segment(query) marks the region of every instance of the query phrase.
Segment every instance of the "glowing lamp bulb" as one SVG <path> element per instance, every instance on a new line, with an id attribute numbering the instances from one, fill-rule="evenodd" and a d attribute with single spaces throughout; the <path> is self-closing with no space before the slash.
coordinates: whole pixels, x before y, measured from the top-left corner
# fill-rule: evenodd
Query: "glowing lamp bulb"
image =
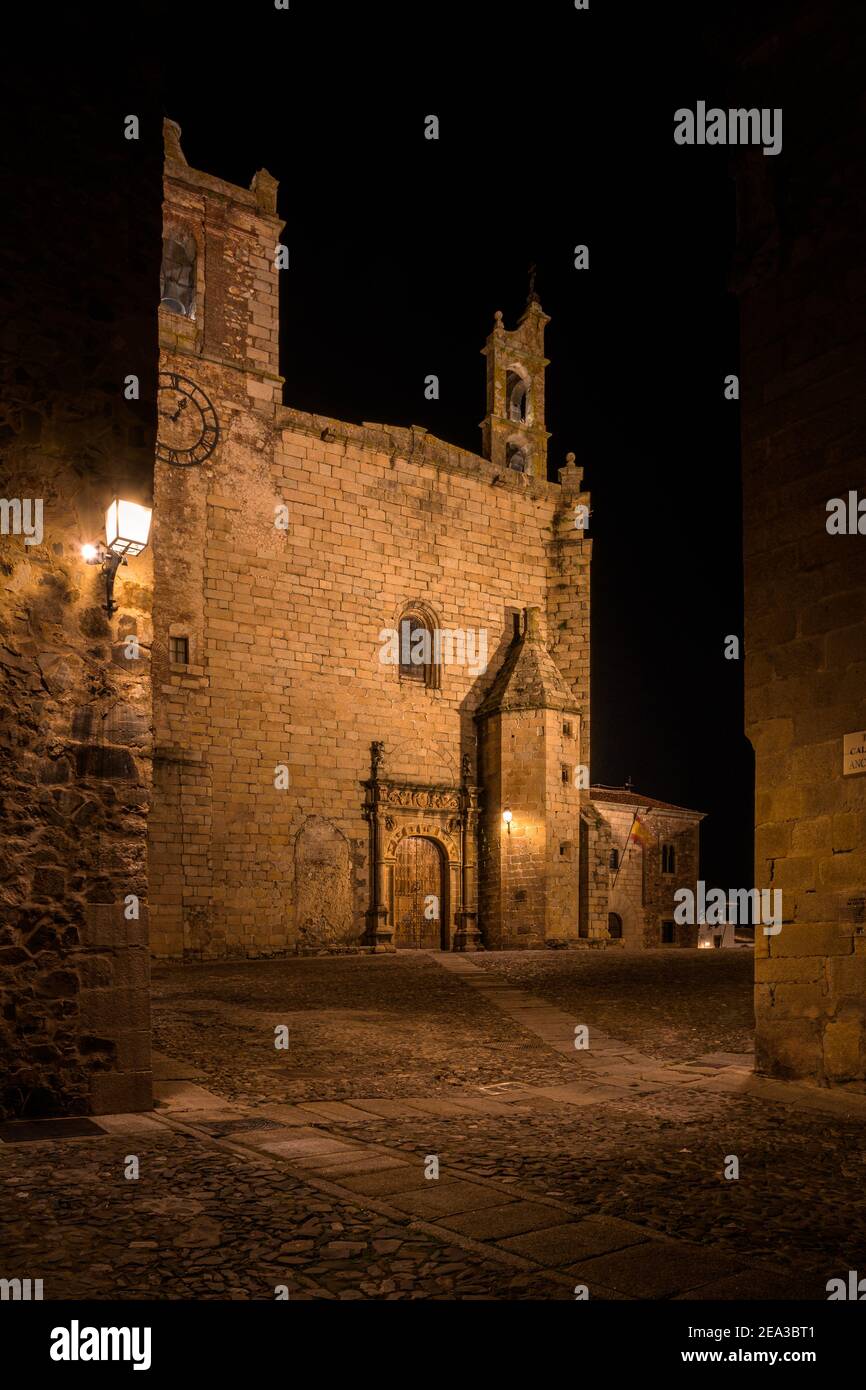
<path id="1" fill-rule="evenodd" d="M 88 543 L 81 546 L 81 557 L 88 563 L 92 563 L 96 561 L 98 557 L 97 547 L 92 544 Z"/>
<path id="2" fill-rule="evenodd" d="M 151 520 L 151 508 L 129 501 L 115 498 L 107 508 L 105 526 L 107 547 L 113 554 L 124 557 L 128 556 L 133 557 L 141 553 L 148 543 Z"/>
<path id="3" fill-rule="evenodd" d="M 511 824 L 513 816 L 511 809 L 506 808 L 503 812 L 503 819 L 507 825 Z"/>

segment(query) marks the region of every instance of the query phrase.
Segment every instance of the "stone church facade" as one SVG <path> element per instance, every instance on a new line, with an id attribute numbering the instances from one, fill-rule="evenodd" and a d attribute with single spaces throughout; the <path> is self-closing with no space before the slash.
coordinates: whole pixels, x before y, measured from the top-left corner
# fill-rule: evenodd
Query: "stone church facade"
<path id="1" fill-rule="evenodd" d="M 449 445 L 418 429 L 342 422 L 283 407 L 278 362 L 279 221 L 274 180 L 260 170 L 248 191 L 188 167 L 173 123 L 167 121 L 159 411 L 154 520 L 154 796 L 150 819 L 151 944 L 154 954 L 195 959 L 317 951 L 562 947 L 608 941 L 610 828 L 590 800 L 589 577 L 592 545 L 585 528 L 589 499 L 573 454 L 549 483 L 544 412 L 544 312 L 534 291 L 514 329 L 497 314 L 486 344 L 487 404 L 480 456 Z"/>

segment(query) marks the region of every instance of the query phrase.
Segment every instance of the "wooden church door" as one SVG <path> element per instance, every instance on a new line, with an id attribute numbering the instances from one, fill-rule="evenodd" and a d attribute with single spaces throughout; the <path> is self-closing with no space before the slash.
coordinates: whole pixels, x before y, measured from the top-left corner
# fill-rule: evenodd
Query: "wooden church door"
<path id="1" fill-rule="evenodd" d="M 400 842 L 397 850 L 395 884 L 395 947 L 440 950 L 442 941 L 442 922 L 445 909 L 443 898 L 443 863 L 441 854 L 435 842 L 422 837 L 407 837 Z"/>

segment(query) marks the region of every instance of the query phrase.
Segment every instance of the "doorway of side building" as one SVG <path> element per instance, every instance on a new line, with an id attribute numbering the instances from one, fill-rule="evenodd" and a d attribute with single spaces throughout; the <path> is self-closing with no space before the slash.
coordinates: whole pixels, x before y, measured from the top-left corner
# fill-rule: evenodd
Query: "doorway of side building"
<path id="1" fill-rule="evenodd" d="M 623 925 L 621 915 L 612 912 L 608 914 L 608 934 L 611 939 L 622 939 L 623 933 Z"/>
<path id="2" fill-rule="evenodd" d="M 447 934 L 447 914 L 445 862 L 440 847 L 433 840 L 418 836 L 402 839 L 397 849 L 395 879 L 395 931 L 394 942 L 397 949 L 448 949 Z"/>

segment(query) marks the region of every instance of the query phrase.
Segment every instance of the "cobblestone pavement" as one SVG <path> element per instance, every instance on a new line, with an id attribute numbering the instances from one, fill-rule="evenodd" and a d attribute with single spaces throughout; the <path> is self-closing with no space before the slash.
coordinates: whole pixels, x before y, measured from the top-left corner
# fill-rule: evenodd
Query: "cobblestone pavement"
<path id="1" fill-rule="evenodd" d="M 355 1096 L 396 1097 L 421 1093 L 446 1094 L 454 1088 L 507 1079 L 546 1085 L 571 1078 L 570 1067 L 529 1033 L 515 1027 L 494 1006 L 462 989 L 424 952 L 375 957 L 313 958 L 191 966 L 157 965 L 153 972 L 153 1046 L 200 1068 L 206 1083 L 228 1098 L 260 1103 Z M 275 1051 L 274 1028 L 282 1024 L 289 1026 L 289 1050 Z"/>
<path id="2" fill-rule="evenodd" d="M 365 1139 L 418 1156 L 435 1152 L 444 1164 L 459 1163 L 474 1174 L 513 1183 L 527 1199 L 536 1195 L 563 1199 L 586 1215 L 615 1216 L 674 1238 L 710 1244 L 739 1258 L 772 1264 L 793 1275 L 816 1274 L 821 1287 L 837 1273 L 862 1267 L 866 1256 L 866 1156 L 863 1120 L 829 1122 L 756 1101 L 668 1090 L 642 1099 L 606 1102 L 570 1111 L 565 1105 L 512 1117 L 466 1121 L 432 1117 L 422 1126 L 385 1119 L 365 1131 Z M 740 1179 L 732 1182 L 723 1178 L 726 1154 L 739 1157 Z"/>
<path id="3" fill-rule="evenodd" d="M 4 1145 L 0 1164 L 3 1275 L 43 1279 L 45 1299 L 273 1299 L 276 1286 L 286 1285 L 291 1299 L 402 1299 L 563 1297 L 569 1293 L 534 1274 L 508 1268 L 409 1227 L 405 1215 L 398 1223 L 307 1186 L 278 1165 L 226 1153 L 188 1135 L 154 1125 L 142 1132 L 101 1138 Z M 140 1178 L 129 1182 L 122 1174 L 129 1154 L 139 1157 Z"/>
<path id="4" fill-rule="evenodd" d="M 480 967 L 604 1028 L 608 1033 L 639 1048 L 642 1052 L 663 1062 L 683 1060 L 712 1052 L 746 1052 L 752 1050 L 754 1033 L 753 986 L 754 961 L 750 946 L 723 950 L 659 949 L 635 952 L 610 949 L 606 951 L 481 953 L 474 958 Z"/>
<path id="5" fill-rule="evenodd" d="M 153 1116 L 103 1118 L 104 1137 L 0 1144 L 4 1274 L 46 1278 L 46 1297 L 271 1298 L 282 1283 L 294 1298 L 571 1299 L 584 1284 L 594 1299 L 826 1298 L 825 1281 L 866 1265 L 866 1096 L 775 1083 L 751 1075 L 742 1015 L 751 990 L 749 952 L 603 957 L 587 954 L 479 957 L 403 954 L 384 959 L 308 960 L 182 968 L 160 965 L 156 971 L 158 1111 Z M 126 1182 L 121 1165 L 131 1152 L 141 1160 L 141 1178 Z M 274 1028 L 284 1022 L 291 1029 L 288 1052 L 274 1049 Z M 671 1008 L 665 1015 L 661 965 L 671 961 Z M 588 1023 L 590 1047 L 575 1048 L 574 1024 Z M 739 1180 L 723 1176 L 730 1154 L 740 1161 Z"/>

